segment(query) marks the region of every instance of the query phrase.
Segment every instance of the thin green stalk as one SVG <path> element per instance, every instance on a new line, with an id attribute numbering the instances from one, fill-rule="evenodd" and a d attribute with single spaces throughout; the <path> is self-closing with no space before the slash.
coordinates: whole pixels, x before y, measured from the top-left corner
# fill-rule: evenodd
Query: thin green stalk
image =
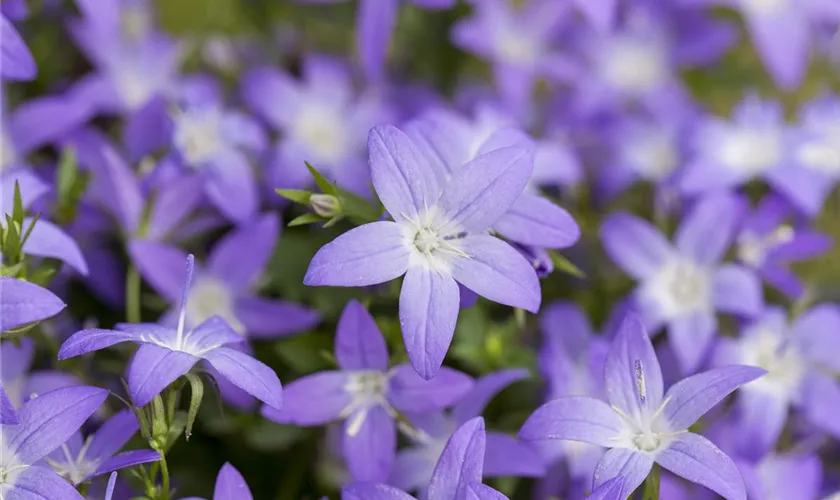
<path id="1" fill-rule="evenodd" d="M 138 271 L 134 265 L 130 265 L 126 279 L 126 318 L 129 323 L 139 323 L 141 320 L 141 306 L 140 302 L 141 284 L 140 276 Z"/>
<path id="2" fill-rule="evenodd" d="M 162 452 L 159 449 L 159 453 L 161 453 L 160 468 L 162 480 L 162 500 L 169 500 L 169 496 L 170 492 L 169 487 L 169 473 L 167 464 L 166 459 Z"/>

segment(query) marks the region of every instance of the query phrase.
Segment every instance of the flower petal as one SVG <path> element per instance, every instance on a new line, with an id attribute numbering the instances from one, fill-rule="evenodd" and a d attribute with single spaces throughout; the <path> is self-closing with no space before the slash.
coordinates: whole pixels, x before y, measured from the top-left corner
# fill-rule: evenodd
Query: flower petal
<path id="1" fill-rule="evenodd" d="M 795 337 L 798 347 L 809 360 L 817 363 L 840 373 L 840 359 L 837 355 L 840 350 L 840 307 L 834 304 L 822 304 L 814 307 L 797 318 L 791 327 L 791 333 Z"/>
<path id="2" fill-rule="evenodd" d="M 134 435 L 139 429 L 139 425 L 134 414 L 131 410 L 127 409 L 117 413 L 106 421 L 96 432 L 91 439 L 86 451 L 85 457 L 96 460 L 101 460 L 109 458 L 118 452 Z"/>
<path id="3" fill-rule="evenodd" d="M 195 327 L 189 334 L 190 344 L 196 349 L 203 351 L 211 350 L 224 345 L 233 344 L 239 344 L 243 343 L 245 339 L 240 335 L 222 318 L 214 315 Z"/>
<path id="4" fill-rule="evenodd" d="M 135 404 L 139 407 L 146 405 L 178 378 L 188 372 L 199 359 L 194 355 L 180 351 L 176 351 L 154 344 L 147 343 L 140 346 L 131 362 L 128 371 L 128 383 L 129 391 Z"/>
<path id="5" fill-rule="evenodd" d="M 158 293 L 171 302 L 177 302 L 180 298 L 184 282 L 184 263 L 187 258 L 187 253 L 171 245 L 153 241 L 141 240 L 134 240 L 129 243 L 128 251 L 132 261 L 141 275 Z"/>
<path id="6" fill-rule="evenodd" d="M 411 267 L 406 274 L 401 289 L 399 309 L 400 324 L 407 353 L 413 367 L 424 379 L 431 379 L 438 371 L 448 350 L 453 336 L 459 309 L 459 290 L 456 281 L 450 277 L 422 267 Z"/>
<path id="7" fill-rule="evenodd" d="M 235 316 L 244 326 L 248 337 L 259 339 L 266 338 L 275 338 L 310 330 L 321 320 L 316 311 L 297 303 L 258 297 L 247 296 L 236 299 L 234 307 Z"/>
<path id="8" fill-rule="evenodd" d="M 621 494 L 623 486 L 623 478 L 619 477 L 616 477 L 605 482 L 585 498 L 588 500 L 618 500 L 622 498 Z"/>
<path id="9" fill-rule="evenodd" d="M 513 383 L 528 378 L 530 374 L 527 369 L 506 369 L 490 373 L 477 380 L 475 384 L 469 392 L 459 400 L 452 410 L 452 416 L 457 424 L 461 424 L 474 417 L 481 416 L 487 403 L 500 392 Z"/>
<path id="10" fill-rule="evenodd" d="M 77 386 L 58 389 L 46 393 L 25 403 L 18 412 L 19 425 L 3 428 L 6 450 L 14 454 L 17 462 L 21 464 L 32 464 L 43 458 L 70 438 L 82 425 L 102 404 L 109 394 L 106 390 L 84 386 Z"/>
<path id="11" fill-rule="evenodd" d="M 721 259 L 728 248 L 747 209 L 745 200 L 736 195 L 725 192 L 717 194 L 708 195 L 700 200 L 688 213 L 677 231 L 675 238 L 675 244 L 681 254 L 693 257 L 698 263 L 707 264 L 714 263 Z"/>
<path id="12" fill-rule="evenodd" d="M 388 212 L 398 221 L 402 216 L 417 219 L 426 208 L 434 206 L 441 194 L 441 187 L 433 169 L 428 168 L 422 152 L 404 132 L 391 125 L 379 125 L 370 131 L 368 142 L 372 180 L 377 194 Z"/>
<path id="13" fill-rule="evenodd" d="M 490 487 L 478 482 L 467 484 L 465 500 L 509 500 L 506 496 L 500 492 Z"/>
<path id="14" fill-rule="evenodd" d="M 559 398 L 544 404 L 534 411 L 523 425 L 519 432 L 520 439 L 531 441 L 554 439 L 578 441 L 609 447 L 616 444 L 614 438 L 620 434 L 622 429 L 622 419 L 606 402 L 586 396 L 573 396 Z"/>
<path id="15" fill-rule="evenodd" d="M 530 194 L 524 192 L 503 216 L 493 224 L 493 229 L 505 238 L 518 243 L 537 246 L 543 248 L 565 248 L 574 244 L 580 238 L 580 228 L 569 213 L 564 209 L 544 197 Z"/>
<path id="16" fill-rule="evenodd" d="M 361 63 L 367 78 L 373 82 L 377 82 L 383 78 L 383 68 L 390 43 L 391 35 L 398 11 L 398 0 L 361 0 L 357 15 L 357 32 L 358 38 L 357 42 L 360 53 Z"/>
<path id="17" fill-rule="evenodd" d="M 538 311 L 541 299 L 539 280 L 534 269 L 522 255 L 511 246 L 498 238 L 485 234 L 478 234 L 459 239 L 457 245 L 468 257 L 455 257 L 451 258 L 452 270 L 452 278 L 478 294 L 496 302 L 514 307 L 522 308 L 534 313 Z"/>
<path id="18" fill-rule="evenodd" d="M 99 329 L 90 329 L 88 330 L 82 330 L 74 334 L 63 343 L 58 354 L 58 359 L 62 360 L 109 347 L 122 342 L 131 341 L 141 342 L 141 333 Z"/>
<path id="19" fill-rule="evenodd" d="M 54 500 L 58 499 L 65 500 L 85 500 L 68 481 L 48 467 L 38 466 L 32 466 L 25 468 L 17 474 L 11 487 L 3 490 L 5 497 L 11 500 Z"/>
<path id="20" fill-rule="evenodd" d="M 680 381 L 671 387 L 666 395 L 666 400 L 663 413 L 668 419 L 674 431 L 686 430 L 707 412 L 737 388 L 764 375 L 766 371 L 760 368 L 748 366 L 726 366 L 691 376 Z"/>
<path id="21" fill-rule="evenodd" d="M 651 342 L 639 317 L 634 314 L 627 314 L 608 352 L 605 367 L 605 382 L 608 402 L 629 416 L 640 416 L 647 411 L 652 412 L 659 408 L 663 393 L 663 380 L 659 363 Z"/>
<path id="22" fill-rule="evenodd" d="M 43 320 L 56 315 L 66 307 L 62 300 L 57 297 L 50 291 L 35 284 L 8 277 L 0 277 L 0 292 L 2 292 L 2 300 L 0 300 L 0 333 L 31 322 Z"/>
<path id="23" fill-rule="evenodd" d="M 643 279 L 648 277 L 659 269 L 671 256 L 674 252 L 669 243 L 659 231 L 646 221 L 626 213 L 619 213 L 608 216 L 602 225 L 600 231 L 600 236 L 606 251 L 614 262 L 626 272 L 638 279 Z"/>
<path id="24" fill-rule="evenodd" d="M 225 463 L 222 467 L 217 477 L 214 492 L 214 500 L 252 500 L 253 498 L 247 484 L 241 474 L 229 463 Z"/>
<path id="25" fill-rule="evenodd" d="M 405 243 L 405 237 L 401 228 L 396 222 L 380 221 L 359 226 L 341 235 L 320 249 L 312 259 L 303 282 L 311 286 L 367 286 L 390 281 L 404 274 L 408 268 L 410 252 Z"/>
<path id="26" fill-rule="evenodd" d="M 408 365 L 400 365 L 393 368 L 389 384 L 387 397 L 390 403 L 399 411 L 409 413 L 420 413 L 443 409 L 462 399 L 473 386 L 472 378 L 463 373 L 448 367 L 442 367 L 433 378 L 427 380 L 419 375 Z"/>
<path id="27" fill-rule="evenodd" d="M 454 234 L 464 230 L 472 232 L 484 231 L 502 217 L 520 196 L 528 182 L 533 168 L 533 153 L 518 147 L 506 147 L 481 155 L 455 171 L 444 187 L 437 205 L 441 212 L 440 217 L 447 222 L 443 230 L 446 234 Z"/>
<path id="28" fill-rule="evenodd" d="M 9 398 L 3 386 L 2 382 L 0 382 L 0 425 L 18 425 L 19 421 L 15 407 Z"/>
<path id="29" fill-rule="evenodd" d="M 626 499 L 645 480 L 653 465 L 653 460 L 649 455 L 624 448 L 611 448 L 603 455 L 595 470 L 593 482 L 593 490 L 597 490 L 610 480 L 616 478 L 623 478 L 621 493 L 616 499 Z"/>
<path id="30" fill-rule="evenodd" d="M 389 363 L 387 345 L 373 318 L 363 305 L 357 301 L 353 300 L 346 305 L 339 319 L 335 339 L 335 353 L 338 364 L 342 370 L 371 370 L 386 371 Z"/>
<path id="31" fill-rule="evenodd" d="M 227 347 L 220 347 L 202 354 L 202 358 L 210 363 L 223 377 L 236 386 L 270 406 L 279 409 L 282 405 L 282 388 L 281 383 L 273 369 L 247 354 Z"/>
<path id="32" fill-rule="evenodd" d="M 784 90 L 792 91 L 799 86 L 804 77 L 809 55 L 810 24 L 804 14 L 791 9 L 781 9 L 780 13 L 749 15 L 747 19 L 747 26 L 761 60 L 778 85 Z"/>
<path id="33" fill-rule="evenodd" d="M 13 25 L 4 15 L 0 15 L 0 33 L 2 37 L 2 54 L 0 57 L 2 60 L 2 70 L 0 74 L 4 80 L 20 80 L 24 81 L 33 79 L 37 73 L 37 68 L 33 57 L 25 43 Z"/>
<path id="34" fill-rule="evenodd" d="M 718 310 L 750 317 L 758 315 L 763 307 L 763 298 L 761 281 L 754 273 L 745 267 L 734 264 L 724 264 L 717 269 L 714 278 L 713 290 L 715 306 Z"/>
<path id="35" fill-rule="evenodd" d="M 655 459 L 658 464 L 677 475 L 696 483 L 703 485 L 719 494 L 728 500 L 746 500 L 745 486 L 741 475 L 733 461 L 710 441 L 699 435 L 689 432 L 676 436 L 669 446 L 657 454 Z"/>
<path id="36" fill-rule="evenodd" d="M 712 344 L 717 325 L 717 320 L 713 313 L 700 311 L 676 318 L 669 322 L 669 340 L 684 374 L 694 373 L 703 360 Z"/>
<path id="37" fill-rule="evenodd" d="M 396 453 L 396 424 L 394 420 L 382 406 L 374 406 L 368 409 L 362 409 L 349 416 L 344 425 L 343 450 L 346 464 L 352 477 L 358 481 L 366 481 L 385 482 L 390 474 Z M 357 421 L 362 418 L 361 424 Z"/>
<path id="38" fill-rule="evenodd" d="M 228 219 L 239 223 L 247 221 L 257 212 L 259 201 L 259 195 L 255 176 L 247 157 L 239 151 L 229 151 L 214 160 L 210 168 L 205 189 L 209 198 L 213 203 Z"/>
<path id="39" fill-rule="evenodd" d="M 436 465 L 428 490 L 428 498 L 464 498 L 468 485 L 482 480 L 483 463 L 485 454 L 485 430 L 483 417 L 476 417 L 461 425 L 450 437 Z"/>
<path id="40" fill-rule="evenodd" d="M 63 230 L 51 222 L 41 218 L 36 222 L 23 246 L 23 252 L 34 256 L 59 259 L 72 267 L 81 274 L 86 276 L 88 272 L 88 267 L 80 248 L 75 241 Z M 30 227 L 34 219 L 27 216 L 24 220 L 24 227 Z"/>
<path id="41" fill-rule="evenodd" d="M 365 482 L 356 482 L 345 485 L 342 490 L 341 497 L 342 500 L 416 500 L 412 496 L 394 487 L 379 483 Z"/>
<path id="42" fill-rule="evenodd" d="M 214 246 L 207 263 L 207 268 L 237 290 L 243 290 L 254 284 L 262 274 L 267 263 L 273 252 L 280 231 L 278 217 L 274 214 L 267 214 L 257 219 L 243 223 L 227 234 Z M 247 252 L 248 258 L 243 258 L 243 252 Z"/>
<path id="43" fill-rule="evenodd" d="M 161 459 L 160 453 L 152 450 L 130 450 L 110 457 L 99 465 L 94 473 L 86 479 L 89 479 L 115 471 L 141 464 L 155 462 Z"/>
<path id="44" fill-rule="evenodd" d="M 484 460 L 483 475 L 487 477 L 506 476 L 541 477 L 546 473 L 546 468 L 542 458 L 530 443 L 526 443 L 506 434 L 491 431 L 486 433 L 486 451 Z"/>
<path id="45" fill-rule="evenodd" d="M 323 371 L 297 379 L 284 387 L 283 392 L 284 408 L 279 410 L 267 406 L 263 407 L 262 414 L 270 420 L 281 423 L 288 423 L 300 426 L 313 426 L 322 425 L 339 418 L 343 410 L 349 406 L 352 401 L 352 397 L 346 387 L 349 381 L 348 373 L 339 371 Z"/>

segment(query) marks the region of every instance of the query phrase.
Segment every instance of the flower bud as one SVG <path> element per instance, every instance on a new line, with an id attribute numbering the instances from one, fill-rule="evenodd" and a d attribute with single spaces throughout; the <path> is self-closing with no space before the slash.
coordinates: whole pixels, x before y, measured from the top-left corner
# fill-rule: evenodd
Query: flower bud
<path id="1" fill-rule="evenodd" d="M 331 218 L 341 215 L 341 204 L 337 197 L 327 194 L 312 194 L 310 198 L 310 204 L 316 214 L 322 217 Z"/>

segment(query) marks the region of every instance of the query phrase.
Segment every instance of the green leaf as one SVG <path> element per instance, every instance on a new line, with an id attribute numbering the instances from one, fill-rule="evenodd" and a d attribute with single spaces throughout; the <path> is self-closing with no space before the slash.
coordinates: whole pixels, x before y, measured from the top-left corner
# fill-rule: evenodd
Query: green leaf
<path id="1" fill-rule="evenodd" d="M 279 195 L 296 203 L 304 205 L 308 205 L 311 197 L 313 193 L 309 191 L 305 190 L 285 189 L 278 189 L 280 188 L 274 190 Z"/>
<path id="2" fill-rule="evenodd" d="M 585 273 L 574 264 L 562 255 L 554 251 L 548 251 L 551 259 L 557 269 L 571 275 L 582 279 L 586 277 Z"/>
<path id="3" fill-rule="evenodd" d="M 204 388 L 202 380 L 198 375 L 191 373 L 187 373 L 185 376 L 189 382 L 191 387 L 191 393 L 190 404 L 187 417 L 185 431 L 185 438 L 188 442 L 192 433 L 192 429 L 201 404 L 204 392 Z"/>
<path id="4" fill-rule="evenodd" d="M 308 213 L 299 216 L 294 219 L 288 223 L 289 227 L 297 226 L 315 223 L 322 222 L 325 220 L 318 215 L 313 213 Z"/>
<path id="5" fill-rule="evenodd" d="M 338 195 L 338 190 L 334 183 L 331 182 L 322 174 L 309 163 L 305 162 L 306 165 L 314 179 L 321 192 L 327 194 Z"/>
<path id="6" fill-rule="evenodd" d="M 18 262 L 22 244 L 21 246 L 20 224 L 14 221 L 12 216 L 6 214 L 6 224 L 2 251 L 5 258 L 10 262 Z"/>
<path id="7" fill-rule="evenodd" d="M 41 212 L 38 212 L 33 218 L 31 223 L 27 229 L 21 240 L 20 246 L 22 247 L 24 245 L 42 214 Z"/>
<path id="8" fill-rule="evenodd" d="M 12 220 L 18 223 L 18 227 L 22 226 L 25 213 L 23 208 L 22 199 L 19 186 L 19 183 L 16 179 L 15 183 L 13 199 L 13 205 Z"/>
<path id="9" fill-rule="evenodd" d="M 5 277 L 14 277 L 18 275 L 24 266 L 24 262 L 22 261 L 10 266 L 3 265 L 0 269 L 0 276 Z"/>
<path id="10" fill-rule="evenodd" d="M 35 322 L 24 324 L 8 330 L 4 331 L 0 334 L 0 338 L 5 341 L 12 341 L 23 336 L 42 322 L 40 321 L 35 321 Z"/>
<path id="11" fill-rule="evenodd" d="M 344 212 L 350 219 L 359 224 L 374 222 L 380 219 L 382 214 L 381 209 L 377 206 L 372 205 L 369 201 L 351 192 L 338 188 L 339 196 Z"/>
<path id="12" fill-rule="evenodd" d="M 76 160 L 75 149 L 71 147 L 67 147 L 62 152 L 56 175 L 56 182 L 59 204 L 63 206 L 71 201 L 74 188 L 78 180 L 78 165 Z"/>
<path id="13" fill-rule="evenodd" d="M 324 228 L 328 228 L 333 226 L 337 223 L 344 219 L 344 217 L 342 216 L 335 216 L 324 223 L 322 227 Z"/>

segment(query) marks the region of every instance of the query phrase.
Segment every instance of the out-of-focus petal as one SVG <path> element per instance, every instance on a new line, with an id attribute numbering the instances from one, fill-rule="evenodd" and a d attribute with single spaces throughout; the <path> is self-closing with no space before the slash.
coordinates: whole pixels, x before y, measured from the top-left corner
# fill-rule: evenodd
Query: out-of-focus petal
<path id="1" fill-rule="evenodd" d="M 604 246 L 611 259 L 617 263 L 624 271 L 639 279 L 643 279 L 648 277 L 659 269 L 674 253 L 670 245 L 663 235 L 649 223 L 629 214 L 621 213 L 608 216 L 600 228 L 600 235 Z"/>
<path id="2" fill-rule="evenodd" d="M 276 422 L 293 424 L 301 426 L 312 426 L 325 424 L 339 417 L 342 411 L 350 405 L 352 397 L 346 388 L 349 382 L 348 373 L 337 371 L 323 371 L 296 380 L 285 386 L 283 392 L 284 408 L 280 410 L 269 407 L 263 407 L 262 412 L 265 417 Z"/>
<path id="3" fill-rule="evenodd" d="M 468 375 L 448 367 L 442 367 L 433 378 L 427 380 L 422 377 L 408 365 L 400 365 L 394 368 L 389 383 L 388 398 L 390 403 L 399 411 L 410 413 L 420 413 L 443 409 L 460 400 L 473 386 L 473 381 Z"/>

